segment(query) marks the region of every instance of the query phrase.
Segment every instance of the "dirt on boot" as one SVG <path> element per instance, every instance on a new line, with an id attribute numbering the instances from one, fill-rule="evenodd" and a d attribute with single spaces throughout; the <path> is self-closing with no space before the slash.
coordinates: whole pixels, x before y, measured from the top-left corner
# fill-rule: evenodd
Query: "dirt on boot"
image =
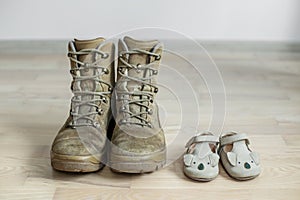
<path id="1" fill-rule="evenodd" d="M 115 112 L 116 124 L 112 137 L 112 142 L 110 150 L 110 166 L 113 171 L 129 173 L 141 173 L 154 171 L 162 167 L 166 161 L 166 148 L 164 132 L 159 121 L 158 111 L 158 107 L 154 100 L 158 89 L 156 82 L 156 77 L 158 73 L 162 51 L 162 44 L 156 40 L 150 41 L 140 41 L 127 37 L 119 41 L 118 50 L 119 53 L 117 82 L 115 88 L 115 106 Z"/>
<path id="2" fill-rule="evenodd" d="M 51 164 L 54 169 L 62 171 L 73 172 L 91 172 L 96 171 L 102 168 L 105 161 L 107 138 L 107 130 L 112 116 L 110 106 L 111 95 L 114 84 L 114 56 L 115 48 L 113 43 L 107 42 L 102 38 L 98 38 L 93 40 L 76 40 L 69 42 L 68 48 L 71 68 L 70 72 L 73 78 L 71 85 L 71 89 L 73 93 L 71 101 L 70 115 L 65 123 L 58 133 L 52 144 L 51 153 Z"/>

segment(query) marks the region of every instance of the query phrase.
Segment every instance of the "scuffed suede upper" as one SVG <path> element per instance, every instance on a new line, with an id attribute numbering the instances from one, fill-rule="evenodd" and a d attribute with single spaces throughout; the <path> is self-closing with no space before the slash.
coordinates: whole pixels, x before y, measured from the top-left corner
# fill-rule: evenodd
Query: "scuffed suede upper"
<path id="1" fill-rule="evenodd" d="M 160 151 L 165 148 L 165 141 L 164 132 L 160 124 L 158 113 L 158 107 L 155 101 L 155 93 L 153 87 L 141 83 L 124 77 L 118 73 L 117 79 L 118 81 L 115 88 L 117 97 L 115 107 L 116 105 L 116 126 L 113 133 L 112 140 L 112 152 L 121 154 L 125 152 L 141 154 L 150 154 L 154 152 Z M 157 40 L 149 41 L 140 41 L 134 40 L 126 36 L 124 39 L 119 41 L 119 54 L 128 51 L 133 51 L 136 49 L 140 49 L 152 52 L 161 56 L 162 52 L 162 46 Z M 155 58 L 146 54 L 140 53 L 127 55 L 126 61 L 133 66 L 143 65 L 151 63 L 150 67 L 158 72 L 159 68 L 160 60 L 155 60 Z M 143 91 L 150 92 L 153 96 L 153 102 L 145 102 L 137 104 L 132 103 L 128 105 L 128 101 L 122 99 L 122 91 L 137 93 Z M 128 118 L 129 113 L 119 111 L 124 107 L 133 113 L 147 112 L 147 108 L 151 110 L 151 114 L 142 114 L 139 116 L 147 120 L 147 122 L 151 123 L 151 127 L 144 125 L 144 126 L 134 123 L 145 123 L 144 121 L 134 117 L 128 119 L 130 123 L 121 124 L 122 120 Z M 154 71 L 150 70 L 145 70 L 139 71 L 134 68 L 128 68 L 122 72 L 127 74 L 131 77 L 142 78 L 149 76 Z M 146 98 L 148 97 L 142 95 L 138 96 L 125 95 L 124 98 L 128 98 L 132 101 Z M 156 80 L 155 76 L 151 80 L 147 80 L 150 84 L 156 85 Z M 120 57 L 118 69 L 120 71 L 120 67 L 124 66 L 124 63 L 120 62 Z M 138 105 L 143 104 L 144 106 Z"/>
<path id="2" fill-rule="evenodd" d="M 99 161 L 106 142 L 106 136 L 109 120 L 111 118 L 110 101 L 111 94 L 107 94 L 106 103 L 99 101 L 97 103 L 101 109 L 101 114 L 96 114 L 90 115 L 98 125 L 96 126 L 80 126 L 76 127 L 70 126 L 73 117 L 71 114 L 64 125 L 57 134 L 52 146 L 52 151 L 57 154 L 77 156 L 92 155 L 96 156 Z M 99 76 L 97 77 L 113 86 L 114 84 L 114 51 L 115 51 L 113 43 L 105 43 L 104 38 L 98 38 L 93 40 L 75 40 L 70 42 L 68 47 L 69 51 L 79 51 L 85 49 L 97 49 L 108 54 L 108 58 L 100 60 L 99 65 L 107 67 L 108 71 Z M 72 81 L 71 88 L 75 91 L 81 91 L 100 92 L 113 90 L 106 85 L 94 80 L 82 80 L 80 83 Z M 70 62 L 71 66 L 71 73 L 77 73 L 77 76 L 82 77 L 88 75 L 90 76 L 99 74 L 99 69 L 90 69 L 75 71 L 76 67 L 84 68 L 84 66 L 80 66 L 71 60 Z M 96 111 L 96 108 L 86 105 L 78 106 L 76 107 L 71 105 L 71 112 L 75 112 L 74 110 L 80 114 Z M 91 63 L 100 58 L 94 53 L 90 53 L 87 55 L 79 55 L 77 59 L 85 63 Z M 92 95 L 83 95 L 80 100 L 88 100 L 94 97 Z M 85 123 L 89 120 L 79 119 L 76 123 Z"/>

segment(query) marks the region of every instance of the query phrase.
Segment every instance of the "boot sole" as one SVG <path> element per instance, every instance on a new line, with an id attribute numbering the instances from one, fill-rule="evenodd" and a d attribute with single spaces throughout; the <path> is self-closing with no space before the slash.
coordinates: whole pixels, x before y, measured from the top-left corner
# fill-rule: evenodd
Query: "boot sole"
<path id="1" fill-rule="evenodd" d="M 57 154 L 52 151 L 51 152 L 51 164 L 53 168 L 59 171 L 70 172 L 94 172 L 99 170 L 103 168 L 105 165 L 100 162 L 93 156 L 74 156 Z"/>
<path id="2" fill-rule="evenodd" d="M 163 151 L 153 153 L 153 154 L 142 155 L 142 156 L 136 154 L 120 155 L 115 154 L 111 153 L 110 156 L 110 167 L 113 172 L 122 173 L 146 173 L 155 171 L 161 168 L 165 165 L 166 161 L 166 149 L 162 150 Z"/>

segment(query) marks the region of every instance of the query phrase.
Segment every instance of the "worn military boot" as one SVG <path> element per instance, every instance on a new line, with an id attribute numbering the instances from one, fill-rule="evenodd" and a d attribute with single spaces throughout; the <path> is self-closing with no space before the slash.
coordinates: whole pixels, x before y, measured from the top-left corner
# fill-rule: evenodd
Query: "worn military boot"
<path id="1" fill-rule="evenodd" d="M 69 49 L 68 56 L 70 59 L 71 69 L 70 71 L 73 78 L 71 89 L 74 95 L 71 100 L 71 105 L 70 114 L 66 122 L 57 135 L 52 145 L 51 154 L 51 163 L 54 169 L 71 172 L 90 172 L 100 170 L 103 166 L 105 156 L 106 136 L 111 116 L 110 102 L 111 94 L 114 84 L 114 53 L 115 49 L 113 43 L 105 42 L 103 38 L 99 38 L 92 40 L 75 40 L 70 42 L 68 48 Z"/>
<path id="2" fill-rule="evenodd" d="M 162 44 L 157 41 L 140 41 L 134 40 L 126 36 L 124 39 L 119 41 L 119 50 L 117 82 L 115 88 L 115 104 L 113 104 L 115 112 L 116 125 L 111 139 L 110 158 L 110 166 L 112 170 L 117 172 L 134 173 L 152 172 L 163 166 L 166 159 L 166 147 L 164 134 L 159 120 L 158 111 L 158 107 L 154 100 L 158 89 L 156 82 L 156 76 L 158 72 L 162 51 Z"/>

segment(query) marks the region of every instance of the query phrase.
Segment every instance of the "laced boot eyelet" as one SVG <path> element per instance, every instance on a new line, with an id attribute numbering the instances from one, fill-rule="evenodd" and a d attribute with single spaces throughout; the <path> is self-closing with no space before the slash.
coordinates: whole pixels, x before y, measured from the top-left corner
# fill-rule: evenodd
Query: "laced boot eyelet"
<path id="1" fill-rule="evenodd" d="M 96 111 L 99 115 L 102 115 L 103 113 L 103 109 L 99 108 L 101 109 L 97 108 Z"/>
<path id="2" fill-rule="evenodd" d="M 105 74 L 109 74 L 109 69 L 105 68 L 104 67 L 103 71 Z"/>
<path id="3" fill-rule="evenodd" d="M 106 104 L 108 102 L 105 96 L 104 98 L 103 96 L 102 101 Z"/>
<path id="4" fill-rule="evenodd" d="M 141 68 L 140 70 L 141 67 L 141 64 L 139 62 L 136 66 L 136 72 L 139 73 L 141 72 Z"/>
<path id="5" fill-rule="evenodd" d="M 153 114 L 153 110 L 150 108 L 148 108 L 147 111 L 149 115 L 152 115 Z"/>
<path id="6" fill-rule="evenodd" d="M 75 69 L 71 69 L 70 72 L 72 75 L 76 75 L 76 70 Z"/>
<path id="7" fill-rule="evenodd" d="M 100 126 L 101 125 L 97 122 L 93 122 L 93 126 L 96 128 L 99 128 Z"/>
<path id="8" fill-rule="evenodd" d="M 125 110 L 126 112 L 126 107 L 124 106 L 120 108 L 119 111 L 120 114 L 124 112 Z"/>
<path id="9" fill-rule="evenodd" d="M 119 67 L 118 69 L 119 73 L 124 73 L 124 71 L 122 67 Z"/>
<path id="10" fill-rule="evenodd" d="M 153 128 L 153 125 L 149 122 L 148 121 L 147 125 L 149 128 Z"/>
<path id="11" fill-rule="evenodd" d="M 162 56 L 159 55 L 155 56 L 155 60 L 157 60 L 157 61 L 161 59 L 161 57 Z"/>
<path id="12" fill-rule="evenodd" d="M 73 121 L 72 120 L 69 124 L 69 125 L 71 128 L 75 128 L 76 123 Z"/>
<path id="13" fill-rule="evenodd" d="M 119 123 L 119 125 L 125 124 L 127 121 L 126 119 L 122 119 Z"/>
<path id="14" fill-rule="evenodd" d="M 109 57 L 109 54 L 107 53 L 103 54 L 102 54 L 101 58 L 106 59 Z"/>
<path id="15" fill-rule="evenodd" d="M 153 103 L 153 99 L 151 97 L 149 101 L 151 102 L 149 103 Z"/>
<path id="16" fill-rule="evenodd" d="M 153 75 L 157 75 L 158 74 L 158 70 L 153 70 Z"/>
<path id="17" fill-rule="evenodd" d="M 158 88 L 155 88 L 154 91 L 154 93 L 158 93 Z"/>

